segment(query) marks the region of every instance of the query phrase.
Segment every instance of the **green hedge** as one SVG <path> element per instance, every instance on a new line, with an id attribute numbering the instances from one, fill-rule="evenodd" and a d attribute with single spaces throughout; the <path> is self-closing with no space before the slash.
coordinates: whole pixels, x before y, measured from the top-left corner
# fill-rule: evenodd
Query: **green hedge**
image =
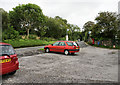
<path id="1" fill-rule="evenodd" d="M 51 44 L 55 42 L 56 41 L 48 41 L 42 40 L 30 39 L 26 40 L 28 39 L 23 40 L 25 39 L 21 39 L 17 40 L 4 40 L 3 42 L 11 44 L 14 48 L 28 47 L 39 46 L 41 46 Z"/>

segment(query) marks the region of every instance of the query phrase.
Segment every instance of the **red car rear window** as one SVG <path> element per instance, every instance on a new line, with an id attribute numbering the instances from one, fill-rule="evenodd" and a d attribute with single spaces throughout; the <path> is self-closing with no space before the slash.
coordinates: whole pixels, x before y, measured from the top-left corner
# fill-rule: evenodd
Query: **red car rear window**
<path id="1" fill-rule="evenodd" d="M 73 46 L 73 43 L 71 42 L 66 42 L 68 46 Z"/>
<path id="2" fill-rule="evenodd" d="M 7 54 L 7 55 L 11 55 L 15 54 L 15 52 L 12 46 L 10 45 L 0 45 L 0 55 Z"/>
<path id="3" fill-rule="evenodd" d="M 65 42 L 69 45 L 67 46 L 77 46 L 79 45 L 75 42 Z"/>

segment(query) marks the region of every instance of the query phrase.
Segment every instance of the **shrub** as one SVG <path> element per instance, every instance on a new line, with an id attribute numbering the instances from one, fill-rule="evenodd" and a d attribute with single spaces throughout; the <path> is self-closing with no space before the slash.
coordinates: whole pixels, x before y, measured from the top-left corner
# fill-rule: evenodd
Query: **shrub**
<path id="1" fill-rule="evenodd" d="M 59 40 L 61 40 L 65 41 L 66 39 L 64 36 L 63 38 L 59 38 Z"/>
<path id="2" fill-rule="evenodd" d="M 13 26 L 8 26 L 8 30 L 5 30 L 2 34 L 2 38 L 3 40 L 10 39 L 19 39 L 20 37 L 19 36 L 19 32 L 15 30 L 14 30 Z M 9 33 L 8 31 L 9 29 Z"/>
<path id="3" fill-rule="evenodd" d="M 29 37 L 29 39 L 37 39 L 37 37 L 39 36 L 35 35 L 30 34 Z"/>
<path id="4" fill-rule="evenodd" d="M 50 38 L 47 37 L 43 37 L 45 38 L 42 38 L 42 40 L 49 41 L 55 41 L 57 39 L 52 38 L 48 37 Z"/>

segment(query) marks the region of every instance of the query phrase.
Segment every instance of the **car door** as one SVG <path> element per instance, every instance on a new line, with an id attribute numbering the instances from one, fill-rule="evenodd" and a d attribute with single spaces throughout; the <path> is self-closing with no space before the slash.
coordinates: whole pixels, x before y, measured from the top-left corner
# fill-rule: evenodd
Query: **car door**
<path id="1" fill-rule="evenodd" d="M 60 42 L 58 48 L 58 52 L 64 52 L 66 46 L 65 42 Z"/>
<path id="2" fill-rule="evenodd" d="M 60 42 L 54 42 L 56 43 L 52 44 L 51 51 L 57 52 L 58 50 L 58 46 Z"/>

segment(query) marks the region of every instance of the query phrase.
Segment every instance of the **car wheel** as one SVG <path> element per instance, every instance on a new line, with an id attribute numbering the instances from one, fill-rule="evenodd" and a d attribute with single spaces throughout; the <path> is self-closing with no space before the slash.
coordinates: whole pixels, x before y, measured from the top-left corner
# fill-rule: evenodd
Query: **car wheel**
<path id="1" fill-rule="evenodd" d="M 14 72 L 9 73 L 9 75 L 13 75 L 17 72 L 16 71 L 12 71 Z"/>
<path id="2" fill-rule="evenodd" d="M 66 49 L 64 52 L 65 55 L 68 55 L 69 53 L 68 49 L 67 51 Z"/>
<path id="3" fill-rule="evenodd" d="M 76 53 L 71 53 L 73 55 Z"/>
<path id="4" fill-rule="evenodd" d="M 47 53 L 49 53 L 49 48 L 46 48 L 45 51 Z"/>

